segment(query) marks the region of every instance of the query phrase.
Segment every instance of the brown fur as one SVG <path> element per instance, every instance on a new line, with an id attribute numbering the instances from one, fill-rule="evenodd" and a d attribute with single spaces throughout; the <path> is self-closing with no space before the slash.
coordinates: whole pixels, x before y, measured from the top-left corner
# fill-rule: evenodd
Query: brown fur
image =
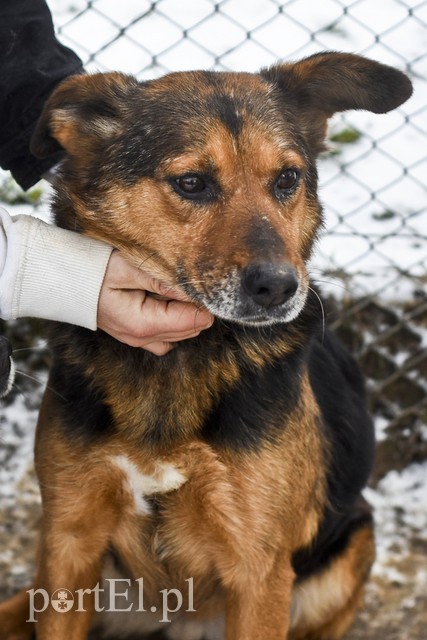
<path id="1" fill-rule="evenodd" d="M 67 153 L 55 207 L 57 223 L 114 244 L 137 266 L 142 264 L 159 278 L 179 288 L 219 317 L 214 326 L 195 340 L 184 343 L 162 360 L 119 344 L 100 332 L 95 334 L 65 325 L 55 328 L 52 342 L 54 362 L 37 429 L 36 464 L 43 499 L 43 521 L 35 587 L 52 594 L 58 589 L 86 589 L 85 612 L 56 613 L 51 606 L 37 617 L 37 640 L 85 640 L 93 619 L 93 593 L 107 558 L 114 559 L 123 575 L 144 578 L 144 594 L 150 606 L 160 607 L 160 590 L 173 587 L 185 593 L 185 581 L 194 578 L 195 614 L 189 618 L 200 621 L 225 616 L 225 640 L 340 639 L 354 617 L 373 558 L 372 524 L 356 500 L 369 472 L 369 441 L 370 423 L 364 412 L 362 391 L 353 413 L 339 428 L 328 425 L 329 400 L 320 398 L 318 388 L 331 373 L 327 368 L 320 376 L 311 360 L 321 313 L 308 282 L 307 264 L 322 218 L 316 191 L 315 156 L 322 147 L 327 119 L 337 109 L 364 108 L 379 112 L 391 109 L 408 96 L 408 82 L 399 72 L 348 54 L 323 54 L 292 65 L 282 65 L 259 74 L 174 74 L 145 85 L 118 73 L 68 79 L 50 98 L 34 138 L 34 152 L 43 156 L 61 146 Z M 295 273 L 297 292 L 284 301 L 255 304 L 241 289 L 248 268 L 267 264 L 274 274 Z M 347 473 L 339 438 L 349 419 L 356 434 L 351 468 L 354 498 L 335 498 L 335 474 Z M 24 635 L 25 595 L 0 607 L 0 638 L 9 640 Z M 179 192 L 177 178 L 194 174 L 205 177 L 206 192 L 194 200 Z M 321 542 L 328 523 L 343 516 L 338 542 Z M 301 177 L 294 188 L 279 190 L 278 177 L 289 169 Z M 332 414 L 349 411 L 344 398 L 332 401 Z M 316 607 L 303 602 L 304 589 L 316 593 Z M 345 366 L 330 385 L 344 385 Z M 372 90 L 380 77 L 383 82 L 377 96 Z M 325 560 L 314 560 L 324 546 Z M 365 436 L 368 444 L 358 449 Z"/>

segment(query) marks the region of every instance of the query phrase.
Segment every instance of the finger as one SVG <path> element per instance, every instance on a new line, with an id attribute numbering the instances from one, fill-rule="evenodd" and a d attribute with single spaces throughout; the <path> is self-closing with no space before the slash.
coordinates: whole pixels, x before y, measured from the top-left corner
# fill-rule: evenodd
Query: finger
<path id="1" fill-rule="evenodd" d="M 177 289 L 171 285 L 166 284 L 161 281 L 153 279 L 153 283 L 150 283 L 152 288 L 148 287 L 146 290 L 151 292 L 156 293 L 161 296 L 170 300 L 174 300 L 186 302 L 192 302 L 191 298 L 183 292 Z"/>
<path id="2" fill-rule="evenodd" d="M 150 344 L 162 342 L 167 343 L 188 339 L 197 335 L 201 331 L 211 326 L 215 318 L 205 309 L 200 309 L 188 302 L 159 300 L 145 295 L 144 291 L 137 290 L 107 289 L 101 292 L 98 308 L 98 327 L 111 335 L 118 340 L 135 347 L 145 347 Z M 155 352 L 163 353 L 171 348 L 162 346 L 155 346 Z"/>
<path id="3" fill-rule="evenodd" d="M 177 335 L 191 331 L 198 331 L 209 328 L 212 324 L 214 320 L 212 314 L 205 309 L 199 309 L 190 303 L 175 301 L 161 301 L 148 297 L 142 301 L 144 322 L 144 332 L 147 337 L 152 336 Z"/>
<path id="4" fill-rule="evenodd" d="M 159 300 L 145 296 L 140 291 L 124 292 L 115 292 L 116 304 L 124 313 L 122 320 L 122 330 L 117 331 L 123 335 L 132 336 L 136 339 L 146 343 L 158 340 L 167 341 L 172 338 L 180 339 L 197 335 L 200 331 L 208 328 L 212 325 L 214 318 L 206 309 L 199 309 L 190 303 L 175 301 L 167 301 Z M 117 300 L 121 300 L 122 304 L 118 305 Z"/>
<path id="5" fill-rule="evenodd" d="M 175 300 L 185 302 L 192 302 L 190 298 L 183 292 L 174 287 L 173 285 L 167 284 L 147 274 L 141 274 L 140 282 L 142 288 L 142 283 L 145 291 L 162 297 L 168 300 Z"/>
<path id="6" fill-rule="evenodd" d="M 170 334 L 158 337 L 158 339 L 164 342 L 173 343 L 183 341 L 197 337 L 202 332 L 198 331 L 193 331 L 189 332 L 183 332 L 176 334 Z"/>
<path id="7" fill-rule="evenodd" d="M 134 267 L 121 255 L 119 251 L 115 250 L 111 254 L 104 279 L 105 285 L 113 289 L 134 290 L 144 290 L 170 299 L 174 299 L 184 301 L 189 301 L 189 299 L 183 292 L 176 289 L 171 285 L 164 283 L 141 268 Z"/>
<path id="8" fill-rule="evenodd" d="M 143 349 L 152 353 L 157 356 L 162 356 L 166 355 L 176 347 L 168 342 L 157 341 L 144 346 Z"/>
<path id="9" fill-rule="evenodd" d="M 157 351 L 159 345 L 173 344 L 170 346 L 175 346 L 176 343 L 197 337 L 200 333 L 200 331 L 190 331 L 188 332 L 183 332 L 175 334 L 167 334 L 154 337 L 156 338 L 150 337 L 137 338 L 135 335 L 122 333 L 115 336 L 118 340 L 133 347 L 146 349 L 152 351 L 152 345 L 158 345 L 154 347 Z"/>

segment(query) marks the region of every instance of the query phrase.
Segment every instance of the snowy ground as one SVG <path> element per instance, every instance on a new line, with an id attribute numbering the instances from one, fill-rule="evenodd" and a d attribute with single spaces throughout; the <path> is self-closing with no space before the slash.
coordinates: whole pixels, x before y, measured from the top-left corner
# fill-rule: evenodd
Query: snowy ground
<path id="1" fill-rule="evenodd" d="M 271 21 L 279 3 L 267 0 L 228 0 L 218 3 L 221 11 L 208 19 L 213 4 L 205 0 L 160 0 L 156 12 L 133 24 L 125 38 L 117 39 L 118 28 L 128 25 L 136 15 L 148 11 L 151 3 L 144 0 L 99 0 L 93 3 L 94 9 L 73 22 L 69 20 L 87 4 L 81 0 L 49 0 L 58 26 L 63 26 L 62 39 L 87 61 L 90 52 L 104 48 L 87 67 L 93 70 L 119 69 L 148 79 L 169 70 L 212 67 L 251 70 L 273 63 L 277 58 L 295 58 L 323 48 L 356 51 L 403 69 L 411 62 L 415 91 L 413 98 L 394 113 L 382 116 L 360 113 L 335 118 L 331 125 L 332 133 L 350 125 L 364 134 L 353 144 L 336 144 L 339 153 L 326 158 L 320 163 L 321 193 L 327 216 L 327 231 L 320 245 L 313 272 L 327 273 L 326 286 L 335 296 L 354 297 L 380 291 L 383 300 L 410 299 L 427 281 L 427 158 L 426 154 L 427 124 L 427 2 L 412 0 L 381 0 L 381 9 L 375 0 L 299 0 L 283 3 L 286 9 L 281 17 Z M 410 466 L 400 472 L 392 471 L 366 493 L 376 512 L 378 557 L 368 595 L 369 605 L 350 637 L 354 640 L 420 640 L 425 638 L 427 598 L 427 462 Z M 0 592 L 10 592 L 26 582 L 32 569 L 32 547 L 38 512 L 38 494 L 32 470 L 32 444 L 38 404 L 45 373 L 41 373 L 41 385 L 28 386 L 21 377 L 16 381 L 26 389 L 11 405 L 0 406 Z M 32 213 L 32 207 L 7 207 L 13 212 Z M 181 28 L 189 29 L 189 38 L 181 42 Z M 383 436 L 384 421 L 377 421 L 379 437 Z M 36 214 L 46 216 L 47 204 L 43 204 Z M 157 63 L 152 67 L 150 50 L 157 55 Z M 253 30 L 251 40 L 246 40 L 245 29 Z M 317 32 L 314 41 L 307 36 L 310 31 Z M 414 17 L 404 19 L 410 8 Z M 106 16 L 114 18 L 114 26 Z"/>

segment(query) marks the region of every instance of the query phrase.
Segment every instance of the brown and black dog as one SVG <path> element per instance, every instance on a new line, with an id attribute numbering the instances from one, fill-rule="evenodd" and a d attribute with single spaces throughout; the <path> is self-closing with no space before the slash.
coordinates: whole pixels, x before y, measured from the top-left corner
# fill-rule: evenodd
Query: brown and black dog
<path id="1" fill-rule="evenodd" d="M 117 246 L 136 265 L 142 265 L 214 314 L 216 323 L 197 338 L 183 342 L 163 358 L 117 342 L 107 335 L 63 324 L 53 327 L 53 365 L 38 424 L 35 461 L 44 505 L 35 589 L 41 600 L 35 628 L 38 640 L 84 640 L 92 626 L 105 622 L 103 633 L 114 637 L 149 633 L 163 626 L 169 639 L 192 640 L 219 638 L 230 640 L 341 639 L 360 603 L 374 555 L 372 517 L 360 494 L 371 470 L 374 449 L 372 424 L 366 409 L 363 379 L 353 359 L 323 326 L 320 302 L 306 270 L 322 217 L 317 191 L 316 155 L 322 150 L 328 118 L 335 112 L 358 108 L 384 114 L 410 97 L 412 85 L 402 72 L 358 56 L 326 52 L 292 64 L 281 64 L 257 74 L 209 72 L 176 73 L 144 83 L 118 73 L 78 76 L 65 81 L 49 99 L 33 140 L 33 150 L 40 157 L 60 148 L 67 152 L 58 180 L 54 207 L 57 223 Z M 27 637 L 28 595 L 23 592 L 0 608 L 0 638 Z M 134 608 L 122 597 L 119 614 L 100 604 L 100 587 L 120 578 L 128 596 L 139 596 Z M 62 614 L 39 595 L 66 591 L 80 595 L 79 605 Z M 182 607 L 166 623 L 159 622 L 164 591 L 183 594 Z"/>

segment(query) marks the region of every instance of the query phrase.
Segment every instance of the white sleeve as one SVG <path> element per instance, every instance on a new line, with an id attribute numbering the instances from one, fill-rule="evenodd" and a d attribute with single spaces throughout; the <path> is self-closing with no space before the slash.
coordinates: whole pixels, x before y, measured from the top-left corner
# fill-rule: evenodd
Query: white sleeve
<path id="1" fill-rule="evenodd" d="M 99 295 L 112 248 L 103 243 L 70 231 L 64 230 L 27 215 L 12 217 L 4 210 L 0 208 L 0 317 L 7 320 L 22 317 L 35 317 L 66 322 L 95 330 L 97 326 L 97 310 Z"/>

